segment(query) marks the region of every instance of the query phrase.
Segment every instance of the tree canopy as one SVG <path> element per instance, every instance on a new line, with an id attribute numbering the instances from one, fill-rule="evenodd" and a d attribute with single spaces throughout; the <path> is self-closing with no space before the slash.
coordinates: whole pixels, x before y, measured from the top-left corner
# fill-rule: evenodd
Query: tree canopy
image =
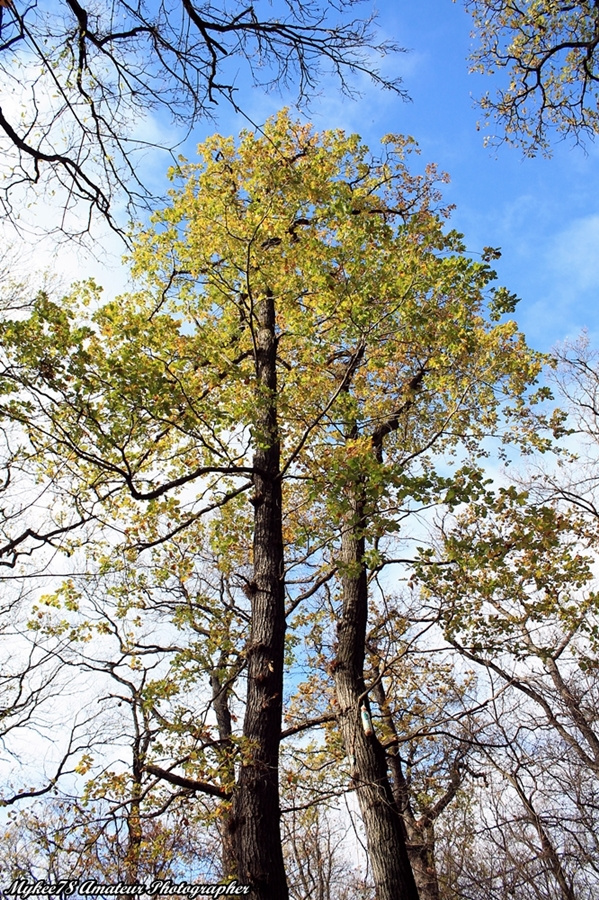
<path id="1" fill-rule="evenodd" d="M 315 129 L 283 112 L 235 139 L 216 135 L 201 143 L 196 161 L 172 154 L 169 198 L 129 236 L 132 289 L 107 304 L 93 280 L 74 284 L 64 297 L 17 282 L 4 262 L 0 330 L 0 420 L 4 476 L 0 484 L 0 573 L 7 592 L 0 611 L 1 733 L 7 761 L 25 734 L 50 749 L 37 776 L 10 775 L 0 795 L 9 812 L 2 826 L 1 867 L 13 877 L 96 877 L 101 880 L 237 879 L 259 900 L 312 896 L 317 900 L 457 900 L 555 900 L 591 900 L 599 883 L 597 803 L 599 779 L 596 454 L 597 359 L 583 341 L 550 359 L 530 349 L 512 317 L 518 298 L 496 282 L 494 247 L 470 254 L 443 201 L 444 174 L 420 161 L 412 138 L 388 134 L 373 154 L 357 135 Z M 239 84 L 296 89 L 298 101 L 308 101 L 322 75 L 351 91 L 353 74 L 403 93 L 372 66 L 372 56 L 398 47 L 378 40 L 372 19 L 353 18 L 354 0 L 253 5 L 172 4 L 89 6 L 70 0 L 42 7 L 0 0 L 0 61 L 6 85 L 0 120 L 7 152 L 2 201 L 10 219 L 30 189 L 65 190 L 63 231 L 85 230 L 97 213 L 118 230 L 119 196 L 129 208 L 157 206 L 140 153 L 164 142 L 143 136 L 154 115 L 173 121 L 185 136 L 223 100 L 243 113 Z M 531 153 L 550 150 L 551 131 L 580 140 L 597 132 L 594 61 L 598 11 L 590 4 L 466 1 L 480 39 L 475 65 L 509 75 L 509 85 L 482 103 L 507 138 Z M 555 468 L 494 485 L 485 464 L 545 452 L 574 433 L 587 455 L 562 452 Z M 547 361 L 559 370 L 556 383 L 568 410 L 553 410 L 551 389 L 535 386 Z M 81 701 L 63 733 L 56 723 L 74 695 Z M 362 842 L 368 872 L 360 871 L 355 842 Z M 356 829 L 349 856 L 343 831 Z"/>

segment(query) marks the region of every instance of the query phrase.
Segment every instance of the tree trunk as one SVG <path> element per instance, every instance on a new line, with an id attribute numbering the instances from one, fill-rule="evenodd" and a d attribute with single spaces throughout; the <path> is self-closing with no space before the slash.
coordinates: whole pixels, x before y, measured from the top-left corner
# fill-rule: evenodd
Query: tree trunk
<path id="1" fill-rule="evenodd" d="M 229 689 L 222 681 L 217 668 L 210 674 L 210 680 L 212 691 L 212 702 L 216 717 L 220 744 L 219 754 L 220 768 L 223 773 L 221 780 L 227 785 L 232 784 L 235 776 L 232 749 L 232 729 L 231 714 L 229 706 Z M 231 828 L 232 817 L 231 804 L 225 800 L 221 805 L 220 810 L 219 831 L 221 838 L 222 873 L 224 878 L 237 876 L 237 861 L 234 834 Z M 222 652 L 220 661 L 223 667 L 227 664 L 227 654 Z"/>
<path id="2" fill-rule="evenodd" d="M 420 900 L 440 900 L 440 895 L 435 856 L 435 842 L 434 823 L 417 821 L 406 825 L 407 835 L 407 845 L 408 855 L 417 887 Z"/>
<path id="3" fill-rule="evenodd" d="M 274 298 L 268 295 L 256 305 L 256 369 L 258 385 L 256 401 L 258 413 L 254 437 L 257 448 L 254 455 L 254 532 L 253 549 L 254 577 L 246 590 L 251 600 L 251 623 L 247 654 L 247 700 L 243 735 L 242 762 L 234 795 L 232 824 L 236 849 L 238 879 L 251 885 L 253 900 L 285 900 L 288 896 L 281 841 L 278 772 L 279 741 L 281 729 L 285 625 L 284 564 L 282 530 L 282 504 L 280 470 L 280 445 L 277 420 L 276 395 L 277 390 L 275 316 Z"/>
<path id="4" fill-rule="evenodd" d="M 124 864 L 126 878 L 130 883 L 138 880 L 140 873 L 140 864 L 143 839 L 143 828 L 141 814 L 143 790 L 144 765 L 150 744 L 150 729 L 147 714 L 143 709 L 141 696 L 139 690 L 134 690 L 132 704 L 132 714 L 134 729 L 134 738 L 132 748 L 132 779 L 129 803 L 127 811 L 127 831 L 128 835 L 127 848 Z"/>
<path id="5" fill-rule="evenodd" d="M 440 900 L 440 894 L 435 855 L 435 819 L 430 814 L 417 820 L 414 814 L 410 800 L 408 786 L 405 780 L 400 757 L 398 751 L 399 739 L 393 718 L 389 711 L 383 686 L 380 681 L 373 689 L 373 695 L 382 713 L 387 726 L 394 738 L 394 744 L 386 756 L 392 779 L 392 790 L 396 806 L 403 820 L 409 861 L 417 887 L 420 900 Z M 451 801 L 458 789 L 459 777 L 454 779 L 444 797 L 443 802 L 438 804 L 440 810 Z"/>
<path id="6" fill-rule="evenodd" d="M 361 535 L 364 523 L 361 503 L 355 503 L 353 520 L 345 524 L 342 537 L 341 578 L 343 597 L 343 612 L 338 628 L 338 652 L 335 664 L 335 681 L 340 723 L 345 748 L 362 815 L 378 900 L 418 900 L 418 893 L 407 854 L 405 833 L 388 778 L 385 751 L 374 734 L 366 734 L 361 718 L 361 704 L 366 701 L 363 673 L 368 607 L 368 590 L 366 570 L 363 561 L 366 543 Z"/>
<path id="7" fill-rule="evenodd" d="M 131 794 L 127 816 L 127 829 L 128 835 L 126 856 L 124 863 L 126 880 L 132 883 L 138 880 L 141 850 L 143 835 L 140 812 L 142 791 L 141 780 L 141 768 L 138 761 L 134 761 L 133 781 L 131 789 Z"/>

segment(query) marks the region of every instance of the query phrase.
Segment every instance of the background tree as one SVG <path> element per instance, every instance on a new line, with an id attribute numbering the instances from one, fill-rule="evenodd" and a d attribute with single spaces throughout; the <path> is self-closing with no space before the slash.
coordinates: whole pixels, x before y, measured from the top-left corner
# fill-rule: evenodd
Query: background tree
<path id="1" fill-rule="evenodd" d="M 589 550 L 596 546 L 596 526 L 578 513 L 531 501 L 527 493 L 512 487 L 498 489 L 463 514 L 445 536 L 445 549 L 450 565 L 421 572 L 427 590 L 438 602 L 448 639 L 459 652 L 505 687 L 490 707 L 495 716 L 476 754 L 483 770 L 491 765 L 492 802 L 483 817 L 487 827 L 487 838 L 502 848 L 506 874 L 500 878 L 475 876 L 488 892 L 499 897 L 513 890 L 524 896 L 573 898 L 592 895 L 596 890 L 593 858 L 595 827 L 579 805 L 582 794 L 595 795 L 599 746 L 597 730 L 597 599 Z"/>
<path id="2" fill-rule="evenodd" d="M 566 0 L 526 0 L 522 3 L 511 0 L 466 0 L 465 5 L 472 14 L 479 44 L 472 57 L 474 70 L 484 73 L 505 72 L 504 86 L 494 94 L 486 93 L 481 102 L 482 109 L 499 124 L 507 140 L 520 145 L 529 155 L 550 150 L 550 136 L 554 132 L 559 136 L 572 136 L 577 143 L 597 134 L 599 123 L 597 108 L 599 76 L 597 49 L 599 42 L 599 10 L 592 0 L 571 3 Z"/>
<path id="3" fill-rule="evenodd" d="M 95 544 L 87 560 L 89 572 L 69 578 L 58 590 L 41 598 L 32 610 L 30 626 L 41 644 L 50 646 L 73 691 L 90 694 L 87 707 L 97 712 L 87 725 L 90 738 L 75 757 L 78 794 L 63 785 L 59 801 L 49 802 L 45 820 L 41 804 L 6 833 L 24 838 L 35 822 L 44 819 L 47 845 L 53 847 L 52 864 L 63 874 L 72 870 L 79 852 L 85 871 L 132 882 L 186 871 L 214 879 L 235 873 L 227 821 L 230 794 L 235 778 L 232 698 L 241 668 L 239 631 L 247 626 L 247 611 L 236 607 L 222 571 L 205 545 L 203 530 L 197 525 L 133 561 L 112 546 Z M 175 852 L 176 843 L 185 832 L 180 855 Z M 15 858 L 11 877 L 17 877 L 19 867 Z M 60 805 L 60 823 L 54 818 Z M 32 855 L 30 864 L 41 865 Z"/>
<path id="4" fill-rule="evenodd" d="M 290 886 L 290 896 L 296 900 L 312 895 L 319 900 L 348 900 L 352 897 L 368 900 L 376 895 L 371 881 L 361 873 L 361 867 L 356 861 L 355 836 L 343 805 L 330 807 L 324 802 L 319 802 L 314 793 L 295 782 L 292 788 L 284 791 L 283 839 L 286 864 Z M 320 790 L 324 788 L 326 783 L 321 783 Z"/>
<path id="5" fill-rule="evenodd" d="M 0 487 L 0 565 L 1 577 L 7 584 L 14 578 L 18 584 L 17 591 L 23 589 L 23 577 L 32 575 L 36 566 L 43 571 L 62 536 L 79 528 L 85 522 L 77 513 L 53 493 L 51 478 L 35 477 L 37 449 L 29 440 L 26 432 L 13 421 L 3 418 L 0 428 L 0 464 L 2 472 Z M 59 289 L 56 279 L 43 272 L 34 272 L 15 244 L 7 245 L 0 267 L 0 315 L 3 321 L 26 317 L 31 313 L 36 295 L 40 290 L 53 291 Z M 3 388 L 9 395 L 12 389 L 9 381 L 4 380 Z M 36 560 L 30 561 L 34 548 Z M 44 546 L 47 552 L 38 552 Z"/>
<path id="6" fill-rule="evenodd" d="M 470 672 L 460 679 L 450 658 L 443 661 L 439 649 L 424 649 L 432 637 L 426 628 L 425 635 L 405 634 L 403 649 L 394 660 L 387 654 L 387 664 L 381 667 L 381 644 L 368 660 L 375 663 L 372 681 L 383 671 L 387 674 L 375 684 L 372 691 L 374 722 L 379 721 L 390 774 L 393 796 L 405 828 L 408 853 L 420 900 L 440 900 L 445 873 L 441 861 L 437 858 L 436 833 L 439 819 L 460 792 L 468 770 L 468 758 L 481 726 L 481 709 Z"/>
<path id="7" fill-rule="evenodd" d="M 62 187 L 64 208 L 60 228 L 68 233 L 85 233 L 95 213 L 105 218 L 112 227 L 124 227 L 115 216 L 114 203 L 126 201 L 130 213 L 141 206 L 152 206 L 153 186 L 141 176 L 143 153 L 161 144 L 143 134 L 149 110 L 168 117 L 180 127 L 179 138 L 163 147 L 169 152 L 203 119 L 212 118 L 219 100 L 244 107 L 238 93 L 240 82 L 277 90 L 293 87 L 300 102 L 307 100 L 325 75 L 333 74 L 342 89 L 351 92 L 351 74 L 368 74 L 377 84 L 397 90 L 397 82 L 380 76 L 372 59 L 397 48 L 390 42 L 377 41 L 372 18 L 352 18 L 354 2 L 278 4 L 266 10 L 263 3 L 222 5 L 184 0 L 179 4 L 159 2 L 152 5 L 121 3 L 104 9 L 74 0 L 65 0 L 48 7 L 5 2 L 0 10 L 0 63 L 5 100 L 0 108 L 4 177 L 1 196 L 4 215 L 16 223 L 15 203 L 21 207 L 23 186 L 51 192 Z"/>

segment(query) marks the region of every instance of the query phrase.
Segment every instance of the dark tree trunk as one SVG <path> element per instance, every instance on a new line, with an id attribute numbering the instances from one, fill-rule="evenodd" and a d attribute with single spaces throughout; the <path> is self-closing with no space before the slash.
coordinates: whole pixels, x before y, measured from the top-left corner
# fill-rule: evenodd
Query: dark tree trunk
<path id="1" fill-rule="evenodd" d="M 341 579 L 343 594 L 343 612 L 338 628 L 338 652 L 335 664 L 335 680 L 340 724 L 346 752 L 363 819 L 368 848 L 378 900 L 418 900 L 418 893 L 407 854 L 405 833 L 388 778 L 385 751 L 374 734 L 366 734 L 361 719 L 361 704 L 366 700 L 363 674 L 368 608 L 368 591 L 367 576 L 363 561 L 365 549 L 362 505 L 355 502 L 353 519 L 345 524 L 342 539 Z"/>
<path id="2" fill-rule="evenodd" d="M 383 685 L 379 682 L 373 690 L 373 695 L 383 714 L 387 727 L 394 738 L 394 744 L 386 757 L 392 778 L 392 789 L 395 802 L 403 821 L 406 838 L 408 856 L 417 887 L 420 900 L 440 900 L 440 894 L 435 855 L 435 818 L 430 814 L 419 819 L 415 817 L 410 800 L 408 786 L 405 780 L 400 757 L 398 751 L 399 739 L 392 716 L 388 709 Z M 456 768 L 452 782 L 442 801 L 438 805 L 439 813 L 451 801 L 457 792 L 460 782 L 459 773 Z"/>
<path id="3" fill-rule="evenodd" d="M 414 831 L 410 836 L 408 832 L 408 853 L 418 890 L 420 900 L 440 900 L 439 884 L 436 869 L 434 823 L 430 823 Z"/>
<path id="4" fill-rule="evenodd" d="M 254 438 L 257 447 L 254 457 L 255 474 L 253 563 L 255 576 L 246 589 L 251 600 L 251 623 L 247 654 L 247 701 L 243 734 L 242 762 L 234 795 L 232 823 L 236 850 L 238 879 L 251 885 L 253 900 L 286 900 L 288 893 L 281 847 L 278 760 L 281 727 L 285 624 L 284 564 L 282 532 L 282 506 L 280 468 L 280 447 L 277 420 L 276 395 L 277 390 L 275 316 L 274 298 L 267 295 L 256 306 L 256 366 L 258 386 L 257 406 L 258 412 Z"/>
<path id="5" fill-rule="evenodd" d="M 143 838 L 143 833 L 141 821 L 141 803 L 142 789 L 141 778 L 142 768 L 137 757 L 134 761 L 130 800 L 127 816 L 127 830 L 128 834 L 127 849 L 125 860 L 125 873 L 127 881 L 132 882 L 138 881 L 139 873 L 140 857 Z"/>
<path id="6" fill-rule="evenodd" d="M 211 674 L 210 679 L 212 690 L 212 701 L 217 721 L 220 745 L 222 749 L 219 753 L 220 761 L 221 779 L 226 785 L 233 784 L 235 776 L 232 752 L 232 727 L 231 714 L 229 706 L 229 689 L 221 680 L 218 670 L 214 670 Z M 221 837 L 222 859 L 222 869 L 223 877 L 237 878 L 237 864 L 234 834 L 231 828 L 232 814 L 230 805 L 227 801 L 221 808 L 221 818 L 219 822 L 219 829 Z M 227 660 L 227 653 L 221 653 L 221 662 L 224 668 Z"/>

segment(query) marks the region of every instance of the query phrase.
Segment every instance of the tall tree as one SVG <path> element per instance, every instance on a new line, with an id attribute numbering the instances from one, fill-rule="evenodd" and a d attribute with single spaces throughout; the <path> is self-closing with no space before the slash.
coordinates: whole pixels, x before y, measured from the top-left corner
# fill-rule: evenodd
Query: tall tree
<path id="1" fill-rule="evenodd" d="M 335 132 L 316 133 L 283 114 L 268 122 L 262 135 L 244 133 L 239 144 L 216 135 L 200 147 L 200 163 L 178 165 L 170 205 L 154 217 L 153 227 L 138 235 L 132 263 L 141 284 L 137 292 L 100 308 L 94 287 L 76 289 L 60 306 L 41 295 L 30 318 L 5 324 L 6 381 L 13 389 L 2 411 L 20 424 L 81 509 L 118 523 L 124 505 L 143 504 L 154 532 L 128 531 L 132 551 L 168 540 L 202 517 L 209 517 L 216 542 L 250 541 L 247 562 L 235 573 L 250 605 L 250 633 L 245 647 L 246 705 L 231 823 L 240 880 L 248 880 L 259 898 L 287 896 L 279 830 L 278 760 L 282 713 L 286 603 L 289 611 L 311 598 L 337 573 L 339 636 L 333 668 L 345 747 L 365 818 L 379 897 L 416 896 L 399 815 L 394 803 L 381 744 L 360 725 L 361 706 L 368 706 L 364 660 L 369 601 L 367 572 L 382 565 L 380 538 L 397 530 L 398 518 L 413 504 L 473 490 L 475 470 L 466 466 L 455 479 L 435 475 L 435 460 L 443 451 L 477 453 L 481 438 L 500 429 L 502 403 L 511 397 L 518 426 L 526 426 L 524 393 L 541 367 L 512 322 L 500 321 L 515 301 L 505 290 L 488 287 L 495 276 L 487 261 L 468 260 L 459 234 L 445 230 L 434 166 L 415 176 L 406 167 L 411 141 L 388 136 L 380 159 L 373 159 L 357 137 Z"/>

